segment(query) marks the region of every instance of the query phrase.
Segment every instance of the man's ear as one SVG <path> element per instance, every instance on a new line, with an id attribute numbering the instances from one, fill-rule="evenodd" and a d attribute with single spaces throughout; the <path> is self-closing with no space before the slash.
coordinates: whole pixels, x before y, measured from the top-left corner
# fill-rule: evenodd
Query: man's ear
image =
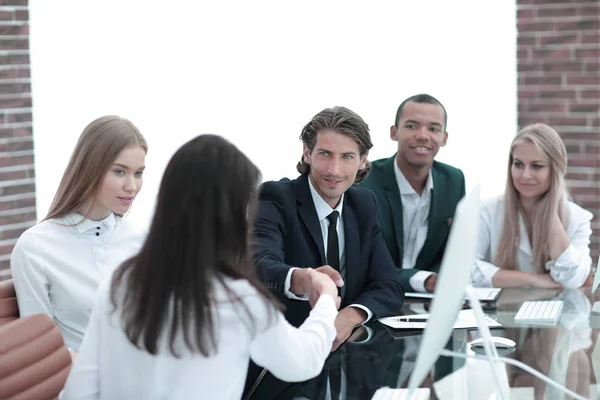
<path id="1" fill-rule="evenodd" d="M 366 166 L 366 165 L 368 158 L 368 150 L 362 157 L 361 155 L 360 161 L 359 170 L 363 170 Z"/>
<path id="2" fill-rule="evenodd" d="M 398 141 L 397 137 L 396 137 L 398 129 L 395 125 L 392 125 L 390 128 L 390 136 L 391 140 L 396 141 Z"/>
<path id="3" fill-rule="evenodd" d="M 310 156 L 311 152 L 307 145 L 305 143 L 303 146 L 303 159 L 305 163 L 310 165 Z"/>
<path id="4" fill-rule="evenodd" d="M 448 137 L 448 133 L 446 130 L 444 133 L 444 137 L 442 143 L 441 142 L 441 147 L 445 146 L 447 142 Z"/>

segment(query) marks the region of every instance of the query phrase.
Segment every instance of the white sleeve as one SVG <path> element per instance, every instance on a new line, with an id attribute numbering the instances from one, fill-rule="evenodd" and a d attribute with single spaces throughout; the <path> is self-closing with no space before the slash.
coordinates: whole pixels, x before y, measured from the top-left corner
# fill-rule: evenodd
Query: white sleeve
<path id="1" fill-rule="evenodd" d="M 251 342 L 250 355 L 253 361 L 260 366 L 267 368 L 274 376 L 284 381 L 293 382 L 308 380 L 318 375 L 321 371 L 326 359 L 331 351 L 333 342 L 336 336 L 334 321 L 337 315 L 337 311 L 334 299 L 328 295 L 322 295 L 311 311 L 309 316 L 298 329 L 288 323 L 280 312 L 274 315 L 274 321 Z"/>
<path id="2" fill-rule="evenodd" d="M 291 283 L 291 278 L 293 271 L 298 269 L 300 268 L 295 267 L 291 267 L 286 275 L 286 279 L 284 283 L 284 292 L 285 294 L 289 299 L 298 300 L 308 301 L 308 296 L 306 295 L 301 296 L 297 296 L 293 293 L 290 291 Z"/>
<path id="3" fill-rule="evenodd" d="M 550 275 L 555 281 L 561 283 L 566 289 L 572 289 L 581 287 L 590 273 L 591 265 L 592 261 L 590 255 L 590 239 L 592 232 L 590 224 L 591 214 L 586 213 L 585 219 L 572 222 L 578 224 L 576 229 L 570 238 L 571 244 L 557 259 L 546 262 L 546 269 L 550 271 Z"/>
<path id="4" fill-rule="evenodd" d="M 419 270 L 409 279 L 409 283 L 416 292 L 427 293 L 425 286 L 425 281 L 434 273 L 430 271 Z"/>
<path id="5" fill-rule="evenodd" d="M 70 371 L 68 378 L 59 398 L 61 400 L 96 400 L 100 398 L 99 377 L 99 356 L 101 319 L 105 312 L 103 306 L 104 296 L 104 290 L 99 290 L 94 308 L 91 313 L 88 325 L 85 332 L 77 357 Z M 109 348 L 104 351 L 111 351 Z"/>
<path id="6" fill-rule="evenodd" d="M 484 207 L 481 208 L 477 246 L 476 251 L 476 259 L 471 278 L 471 282 L 474 287 L 492 287 L 492 278 L 499 269 L 499 268 L 490 262 L 491 246 L 491 238 L 492 234 L 491 229 L 491 222 L 488 210 Z"/>
<path id="7" fill-rule="evenodd" d="M 45 272 L 43 261 L 43 257 L 36 248 L 34 237 L 25 233 L 17 242 L 12 252 L 10 260 L 12 275 L 16 292 L 20 315 L 22 317 L 34 314 L 44 313 L 54 319 L 54 314 L 49 294 L 51 285 Z"/>

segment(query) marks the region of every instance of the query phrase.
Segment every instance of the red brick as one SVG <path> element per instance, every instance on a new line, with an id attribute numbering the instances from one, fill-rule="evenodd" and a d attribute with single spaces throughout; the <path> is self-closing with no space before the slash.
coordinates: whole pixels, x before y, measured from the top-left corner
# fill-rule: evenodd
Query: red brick
<path id="1" fill-rule="evenodd" d="M 0 38 L 3 36 L 18 36 L 22 34 L 22 26 L 20 25 L 0 25 Z"/>
<path id="2" fill-rule="evenodd" d="M 517 39 L 517 47 L 528 46 L 533 46 L 537 44 L 537 39 L 533 36 L 524 36 L 520 35 Z"/>
<path id="3" fill-rule="evenodd" d="M 32 122 L 32 113 L 28 111 L 29 112 L 12 113 L 6 114 L 7 119 L 7 123 L 15 123 L 28 122 Z"/>
<path id="4" fill-rule="evenodd" d="M 22 108 L 31 107 L 32 103 L 31 97 L 19 97 L 17 98 L 3 98 L 5 99 L 0 98 L 0 109 Z"/>
<path id="5" fill-rule="evenodd" d="M 517 71 L 520 72 L 532 72 L 539 71 L 541 70 L 541 66 L 539 63 L 535 63 L 521 59 L 520 58 L 517 64 Z"/>
<path id="6" fill-rule="evenodd" d="M 587 74 L 588 75 L 571 75 L 567 76 L 567 84 L 570 85 L 599 85 L 600 83 L 600 76 L 595 76 Z"/>
<path id="7" fill-rule="evenodd" d="M 597 60 L 600 56 L 600 49 L 598 48 L 593 49 L 589 48 L 591 49 L 575 49 L 575 57 L 578 58 L 583 58 L 587 57 L 592 58 Z"/>
<path id="8" fill-rule="evenodd" d="M 594 159 L 578 157 L 574 157 L 569 158 L 569 165 L 575 167 L 579 166 L 582 167 L 592 167 L 599 166 L 600 164 L 599 160 L 594 158 Z"/>
<path id="9" fill-rule="evenodd" d="M 29 54 L 9 54 L 6 61 L 0 64 L 9 64 L 14 65 L 18 64 L 21 65 L 30 64 L 30 61 Z"/>
<path id="10" fill-rule="evenodd" d="M 13 128 L 1 128 L 0 126 L 0 138 L 4 139 L 6 138 L 17 137 L 21 137 L 32 136 L 32 129 L 27 127 Z"/>
<path id="11" fill-rule="evenodd" d="M 600 99 L 600 87 L 593 89 L 581 89 L 579 93 L 579 97 L 582 99 Z"/>
<path id="12" fill-rule="evenodd" d="M 535 16 L 534 11 L 533 9 L 517 9 L 517 20 L 522 21 L 528 20 L 532 20 Z"/>
<path id="13" fill-rule="evenodd" d="M 28 4 L 28 0 L 0 0 L 0 6 L 27 6 Z"/>
<path id="14" fill-rule="evenodd" d="M 0 50 L 28 50 L 29 46 L 29 44 L 28 39 L 2 39 L 0 36 Z"/>
<path id="15" fill-rule="evenodd" d="M 25 164 L 32 164 L 34 161 L 33 155 L 19 156 L 10 156 L 6 155 L 8 156 L 0 156 L 0 166 L 22 165 Z"/>
<path id="16" fill-rule="evenodd" d="M 579 140 L 588 142 L 589 141 L 594 141 L 598 139 L 598 133 L 596 132 L 593 133 L 589 132 L 585 133 L 577 132 L 560 132 L 560 135 L 563 140 Z"/>
<path id="17" fill-rule="evenodd" d="M 573 104 L 569 104 L 569 111 L 572 112 L 593 113 L 597 113 L 600 109 L 599 105 L 597 104 L 571 103 Z"/>
<path id="18" fill-rule="evenodd" d="M 22 185 L 6 186 L 0 188 L 2 195 L 13 195 L 18 194 L 31 193 L 35 191 L 35 187 L 34 184 L 20 184 Z"/>
<path id="19" fill-rule="evenodd" d="M 547 88 L 549 87 L 539 87 L 536 91 L 536 97 L 539 99 L 575 99 L 576 93 L 575 89 L 563 89 L 555 87 Z"/>
<path id="20" fill-rule="evenodd" d="M 564 6 L 566 7 L 554 8 L 538 8 L 537 13 L 538 18 L 566 17 L 570 17 L 577 16 L 579 13 L 577 7 L 572 7 Z"/>
<path id="21" fill-rule="evenodd" d="M 13 239 L 17 239 L 24 233 L 27 228 L 18 228 L 16 229 L 10 229 L 0 232 L 0 237 L 4 240 Z"/>
<path id="22" fill-rule="evenodd" d="M 559 31 L 566 31 L 570 30 L 575 31 L 583 31 L 588 30 L 592 31 L 600 29 L 600 21 L 597 19 L 589 19 L 579 19 L 568 21 L 559 22 L 555 22 L 552 27 L 552 30 Z M 597 18 L 597 16 L 594 17 Z"/>
<path id="23" fill-rule="evenodd" d="M 541 65 L 540 69 L 545 72 L 583 72 L 584 66 L 579 62 L 564 60 L 547 60 L 546 63 Z"/>
<path id="24" fill-rule="evenodd" d="M 543 76 L 523 76 L 523 81 L 519 81 L 524 85 L 560 85 L 562 81 L 562 75 L 545 75 Z"/>
<path id="25" fill-rule="evenodd" d="M 571 125 L 569 126 L 578 125 L 583 125 L 581 126 L 587 125 L 587 118 L 583 117 L 556 116 L 550 115 L 548 121 L 548 125 Z"/>
<path id="26" fill-rule="evenodd" d="M 36 220 L 36 212 L 28 212 L 26 213 L 22 213 L 11 215 L 4 216 L 0 216 L 0 226 L 27 222 Z"/>
<path id="27" fill-rule="evenodd" d="M 13 11 L 7 10 L 0 10 L 0 21 L 9 21 L 13 19 Z"/>
<path id="28" fill-rule="evenodd" d="M 540 46 L 566 44 L 564 45 L 568 45 L 580 42 L 578 33 L 564 32 L 565 33 L 559 32 L 556 33 L 552 32 L 553 33 L 548 33 L 544 35 L 539 38 L 539 42 Z"/>
<path id="29" fill-rule="evenodd" d="M 29 93 L 31 92 L 31 88 L 29 83 L 0 83 L 0 95 L 14 94 L 19 93 Z"/>
<path id="30" fill-rule="evenodd" d="M 547 31 L 551 31 L 555 30 L 553 22 L 545 22 L 531 21 L 524 20 L 526 21 L 517 21 L 517 29 L 521 32 L 532 32 Z"/>
<path id="31" fill-rule="evenodd" d="M 600 43 L 600 33 L 593 31 L 591 32 L 582 32 L 580 42 L 583 44 L 595 44 Z"/>
<path id="32" fill-rule="evenodd" d="M 526 107 L 528 112 L 536 112 L 534 113 L 542 112 L 555 113 L 566 112 L 568 107 L 563 103 L 552 103 L 548 104 L 534 103 L 528 103 Z M 521 98 L 520 94 L 519 96 L 520 100 Z"/>
<path id="33" fill-rule="evenodd" d="M 571 54 L 571 50 L 567 48 L 563 49 L 541 48 L 536 48 L 531 52 L 531 57 L 537 61 L 542 61 L 550 59 L 569 60 Z"/>
<path id="34" fill-rule="evenodd" d="M 28 21 L 29 19 L 29 14 L 28 10 L 15 10 L 14 17 L 15 20 L 22 21 Z"/>
<path id="35" fill-rule="evenodd" d="M 591 17 L 600 15 L 600 4 L 596 0 L 596 4 L 590 5 L 584 5 L 579 7 L 579 15 L 584 16 Z"/>

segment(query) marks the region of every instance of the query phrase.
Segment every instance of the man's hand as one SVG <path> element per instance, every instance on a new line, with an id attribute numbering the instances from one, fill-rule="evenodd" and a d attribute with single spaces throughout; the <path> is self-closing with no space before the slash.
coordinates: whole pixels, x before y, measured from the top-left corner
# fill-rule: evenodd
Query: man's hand
<path id="1" fill-rule="evenodd" d="M 325 274 L 309 268 L 307 268 L 306 271 L 305 283 L 310 305 L 314 308 L 314 306 L 322 294 L 329 294 L 336 302 L 336 309 L 340 307 L 341 300 L 339 296 L 337 287 L 329 276 Z"/>
<path id="2" fill-rule="evenodd" d="M 549 274 L 534 274 L 536 273 L 530 275 L 529 283 L 532 287 L 536 288 L 553 289 L 557 289 L 562 287 L 561 284 L 553 280 Z"/>
<path id="3" fill-rule="evenodd" d="M 332 352 L 334 351 L 349 338 L 354 328 L 359 324 L 365 321 L 367 317 L 367 315 L 365 311 L 356 307 L 347 307 L 340 311 L 337 316 L 334 323 L 337 333 L 332 348 Z"/>
<path id="4" fill-rule="evenodd" d="M 437 281 L 437 274 L 432 274 L 425 280 L 424 284 L 425 288 L 428 292 L 432 293 L 434 292 Z"/>
<path id="5" fill-rule="evenodd" d="M 308 295 L 311 308 L 316 302 L 320 294 L 320 290 L 315 290 L 313 280 L 315 276 L 313 273 L 316 272 L 329 277 L 333 284 L 338 287 L 342 287 L 344 283 L 338 271 L 327 265 L 315 269 L 307 268 L 300 268 L 293 271 L 292 273 L 290 285 L 290 291 L 297 296 Z M 338 308 L 339 306 L 339 298 L 336 291 L 334 299 L 338 298 Z M 321 283 L 321 277 L 314 282 Z"/>

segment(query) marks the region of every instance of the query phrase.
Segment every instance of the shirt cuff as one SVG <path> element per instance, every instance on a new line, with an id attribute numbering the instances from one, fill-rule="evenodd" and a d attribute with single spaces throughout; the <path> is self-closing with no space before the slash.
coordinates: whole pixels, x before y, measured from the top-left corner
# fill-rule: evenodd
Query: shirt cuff
<path id="1" fill-rule="evenodd" d="M 287 298 L 295 300 L 308 301 L 308 297 L 307 295 L 297 296 L 290 291 L 291 283 L 291 278 L 293 271 L 298 269 L 300 268 L 295 267 L 291 268 L 290 268 L 287 274 L 286 279 L 284 285 L 284 292 Z"/>
<path id="2" fill-rule="evenodd" d="M 500 270 L 500 268 L 486 261 L 480 260 L 476 260 L 475 267 L 472 273 L 471 283 L 475 287 L 493 287 L 492 283 L 492 279 L 495 274 Z"/>
<path id="3" fill-rule="evenodd" d="M 425 280 L 434 273 L 430 271 L 425 271 L 419 270 L 421 271 L 417 271 L 409 280 L 409 283 L 413 289 L 414 290 L 418 292 L 426 293 L 427 291 L 425 288 Z"/>
<path id="4" fill-rule="evenodd" d="M 352 304 L 348 306 L 358 308 L 366 312 L 367 313 L 367 317 L 362 323 L 355 325 L 358 326 L 362 325 L 366 323 L 372 318 L 373 314 L 368 308 L 362 305 L 358 304 Z"/>

